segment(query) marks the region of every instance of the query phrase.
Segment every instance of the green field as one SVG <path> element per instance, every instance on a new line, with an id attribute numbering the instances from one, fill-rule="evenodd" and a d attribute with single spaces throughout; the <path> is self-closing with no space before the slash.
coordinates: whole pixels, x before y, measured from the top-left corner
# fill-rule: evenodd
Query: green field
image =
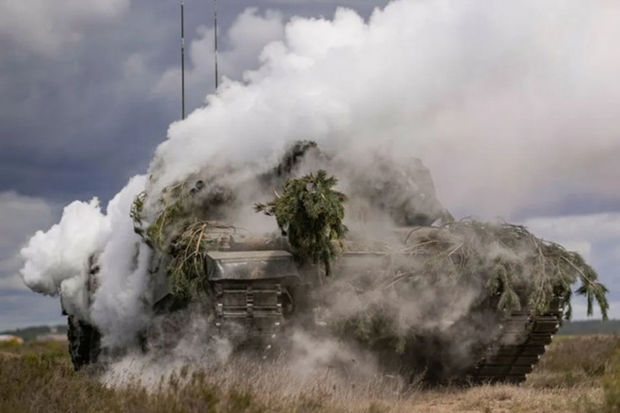
<path id="1" fill-rule="evenodd" d="M 526 412 L 530 411 L 553 412 L 575 411 L 594 412 L 620 412 L 620 337 L 612 335 L 593 335 L 589 336 L 561 336 L 556 339 L 526 383 L 518 386 L 501 385 L 470 387 L 447 387 L 427 389 L 419 386 L 397 388 L 387 385 L 384 378 L 357 388 L 354 383 L 345 382 L 327 387 L 321 385 L 321 380 L 305 388 L 278 390 L 283 380 L 277 377 L 278 371 L 261 371 L 254 377 L 246 371 L 230 369 L 217 372 L 188 374 L 185 370 L 148 391 L 136 385 L 112 388 L 107 388 L 98 380 L 96 371 L 74 373 L 66 352 L 66 343 L 44 342 L 29 342 L 23 345 L 6 344 L 0 345 L 0 412 L 261 412 L 408 412 L 412 411 L 447 412 Z"/>

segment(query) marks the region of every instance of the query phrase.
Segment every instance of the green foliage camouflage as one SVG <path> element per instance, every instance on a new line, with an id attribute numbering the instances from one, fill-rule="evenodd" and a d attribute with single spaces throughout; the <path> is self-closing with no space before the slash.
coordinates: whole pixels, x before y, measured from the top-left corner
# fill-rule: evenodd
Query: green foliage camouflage
<path id="1" fill-rule="evenodd" d="M 206 194 L 207 203 L 194 196 L 205 185 L 199 181 L 197 185 L 190 185 L 186 182 L 168 187 L 159 201 L 161 209 L 151 224 L 147 224 L 144 217 L 145 193 L 139 194 L 134 201 L 130 213 L 136 233 L 142 237 L 143 241 L 158 253 L 160 264 L 165 266 L 171 281 L 171 291 L 175 296 L 185 299 L 191 299 L 204 290 L 206 269 L 205 265 L 207 252 L 219 248 L 219 238 L 211 236 L 218 231 L 235 228 L 207 219 L 210 194 Z M 330 274 L 330 261 L 338 251 L 338 245 L 347 228 L 343 225 L 345 195 L 332 189 L 337 183 L 335 178 L 327 176 L 324 170 L 301 178 L 287 181 L 282 195 L 268 204 L 256 204 L 256 210 L 275 216 L 282 231 L 287 233 L 292 251 L 299 262 L 323 263 Z M 222 198 L 219 192 L 214 204 Z"/>
<path id="2" fill-rule="evenodd" d="M 255 204 L 255 211 L 264 213 L 269 216 L 274 216 L 283 235 L 287 236 L 293 253 L 297 260 L 302 264 L 310 262 L 315 264 L 321 262 L 324 266 L 328 276 L 331 272 L 330 262 L 336 254 L 346 231 L 346 227 L 343 223 L 345 195 L 333 189 L 337 182 L 336 178 L 328 176 L 324 170 L 320 170 L 315 174 L 309 174 L 303 177 L 295 179 L 290 179 L 285 183 L 282 195 L 276 194 L 276 198 L 265 204 L 259 203 Z"/>

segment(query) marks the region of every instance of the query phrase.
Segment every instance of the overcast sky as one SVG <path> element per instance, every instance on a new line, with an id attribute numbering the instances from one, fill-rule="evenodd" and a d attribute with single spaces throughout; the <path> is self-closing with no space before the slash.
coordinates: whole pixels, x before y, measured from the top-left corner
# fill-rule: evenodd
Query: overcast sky
<path id="1" fill-rule="evenodd" d="M 98 195 L 104 205 L 134 174 L 145 172 L 157 144 L 165 139 L 168 125 L 180 117 L 179 20 L 179 2 L 174 0 L 24 0 L 20 1 L 0 0 L 0 252 L 0 330 L 21 326 L 62 322 L 58 299 L 39 296 L 24 288 L 18 274 L 21 264 L 17 256 L 19 249 L 34 231 L 48 228 L 57 221 L 64 205 L 75 199 L 86 200 Z M 620 162 L 612 161 L 620 155 L 620 150 L 592 157 L 580 175 L 567 178 L 583 180 L 582 192 L 561 191 L 567 184 L 560 180 L 552 182 L 559 195 L 549 197 L 549 191 L 514 201 L 511 209 L 486 210 L 477 214 L 471 206 L 461 206 L 448 192 L 442 176 L 437 183 L 439 194 L 458 215 L 469 214 L 492 218 L 497 216 L 527 224 L 538 235 L 560 242 L 583 253 L 593 263 L 612 292 L 612 316 L 620 317 L 620 229 Z M 354 8 L 365 19 L 375 7 L 384 5 L 387 1 L 353 0 L 283 0 L 261 1 L 227 0 L 219 2 L 221 70 L 226 77 L 242 80 L 244 70 L 258 68 L 260 51 L 268 42 L 283 38 L 285 23 L 293 16 L 331 17 L 338 5 Z M 186 0 L 187 81 L 189 110 L 203 104 L 206 94 L 213 92 L 213 2 L 205 0 Z M 575 317 L 584 318 L 583 305 L 577 302 Z M 588 170 L 598 179 L 588 182 Z M 476 188 L 463 187 L 463 191 L 475 192 Z"/>

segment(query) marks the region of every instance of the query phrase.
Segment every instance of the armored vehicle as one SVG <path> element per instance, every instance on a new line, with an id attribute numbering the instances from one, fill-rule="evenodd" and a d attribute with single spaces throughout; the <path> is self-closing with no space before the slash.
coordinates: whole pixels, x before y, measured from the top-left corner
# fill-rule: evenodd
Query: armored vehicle
<path id="1" fill-rule="evenodd" d="M 311 290 L 318 287 L 321 275 L 315 269 L 299 268 L 290 252 L 283 250 L 254 250 L 226 248 L 209 252 L 207 260 L 208 295 L 211 300 L 214 330 L 220 335 L 241 327 L 246 337 L 243 342 L 256 341 L 265 349 L 277 344 L 278 338 L 287 332 L 287 325 L 296 322 L 296 317 L 306 317 L 312 313 Z M 562 310 L 555 304 L 547 313 L 533 316 L 527 307 L 507 314 L 496 312 L 501 319 L 497 324 L 498 336 L 487 348 L 480 348 L 463 370 L 461 379 L 473 382 L 505 382 L 518 383 L 524 381 L 545 351 L 559 327 L 562 317 Z M 69 350 L 76 370 L 97 361 L 100 351 L 100 335 L 97 328 L 69 314 Z M 425 348 L 411 348 L 399 355 L 385 354 L 387 363 L 412 371 L 420 371 L 428 366 L 436 357 L 436 348 Z M 344 267 L 367 266 L 370 260 L 378 265 L 385 259 L 381 251 L 348 251 L 341 255 L 336 264 L 333 276 L 338 278 L 338 271 Z M 162 277 L 158 286 L 156 308 L 159 313 L 174 311 L 174 300 L 167 287 L 166 279 Z M 488 305 L 488 311 L 495 312 L 492 298 Z"/>
<path id="2" fill-rule="evenodd" d="M 293 325 L 304 324 L 304 328 L 319 330 L 323 327 L 321 321 L 314 318 L 315 307 L 322 305 L 313 301 L 313 290 L 323 288 L 324 276 L 316 266 L 299 266 L 283 241 L 278 243 L 285 248 L 273 249 L 274 242 L 237 242 L 234 228 L 227 231 L 218 230 L 215 234 L 219 248 L 208 252 L 205 263 L 206 273 L 205 295 L 209 303 L 214 334 L 229 335 L 243 333 L 241 343 L 251 343 L 263 349 L 262 355 L 277 345 Z M 537 363 L 560 326 L 562 311 L 557 302 L 545 313 L 535 314 L 526 307 L 507 313 L 496 310 L 498 296 L 491 296 L 478 308 L 493 318 L 496 331 L 494 338 L 475 350 L 468 362 L 459 367 L 457 377 L 443 375 L 445 357 L 441 355 L 441 347 L 449 345 L 440 338 L 422 337 L 422 344 L 412 346 L 397 354 L 384 350 L 379 341 L 371 346 L 386 367 L 404 373 L 427 371 L 428 380 L 441 382 L 447 379 L 474 383 L 493 382 L 521 383 Z M 76 370 L 97 361 L 101 351 L 99 330 L 74 315 L 69 315 L 69 350 Z M 332 278 L 337 279 L 340 271 L 375 272 L 394 257 L 383 250 L 360 250 L 350 246 L 335 260 Z M 153 284 L 154 310 L 159 314 L 174 312 L 178 306 L 170 289 L 167 275 L 161 272 Z M 96 286 L 97 266 L 91 272 L 90 288 Z M 402 227 L 400 233 L 408 233 L 425 227 Z"/>
<path id="3" fill-rule="evenodd" d="M 510 267 L 505 264 L 497 279 L 490 277 L 493 287 L 483 286 L 485 293 L 469 306 L 468 312 L 450 321 L 451 325 L 448 329 L 431 328 L 406 333 L 414 339 L 401 341 L 381 334 L 383 320 L 375 324 L 376 338 L 356 343 L 375 353 L 386 369 L 408 375 L 424 371 L 429 381 L 493 382 L 521 383 L 532 370 L 559 328 L 571 289 L 545 289 L 546 305 L 532 308 L 532 291 L 509 289 L 506 268 L 518 271 L 520 279 L 527 279 L 529 269 L 519 263 Z M 317 332 L 328 327 L 317 315 L 325 304 L 314 292 L 323 291 L 330 282 L 320 264 L 302 264 L 295 259 L 294 250 L 284 236 L 257 236 L 245 233 L 229 223 L 208 222 L 204 234 L 210 246 L 200 262 L 203 296 L 214 334 L 240 337 L 240 349 L 253 342 L 263 349 L 274 349 L 294 326 Z M 428 170 L 416 159 L 405 167 L 392 172 L 393 164 L 378 158 L 374 167 L 382 173 L 362 172 L 351 173 L 349 199 L 364 199 L 363 205 L 372 205 L 390 215 L 394 228 L 389 230 L 407 252 L 398 251 L 368 237 L 359 242 L 352 231 L 342 243 L 340 254 L 334 258 L 331 280 L 338 280 L 342 274 L 349 274 L 353 281 L 345 283 L 361 290 L 377 281 L 386 268 L 396 268 L 394 277 L 380 285 L 380 294 L 399 296 L 403 288 L 399 283 L 410 273 L 409 266 L 423 274 L 427 264 L 418 265 L 429 253 L 423 245 L 442 244 L 442 256 L 449 261 L 450 269 L 460 271 L 471 238 L 459 236 L 452 245 L 443 234 L 451 233 L 450 216 L 437 201 Z M 69 314 L 69 350 L 76 370 L 96 362 L 101 354 L 101 335 L 97 328 L 75 314 Z M 171 288 L 169 275 L 164 269 L 152 273 L 151 291 L 153 309 L 156 314 L 174 313 L 182 306 Z M 313 143 L 303 142 L 293 147 L 274 171 L 259 177 L 266 187 L 273 187 L 295 173 L 296 166 L 317 147 Z M 460 343 L 462 331 L 467 331 L 468 337 L 483 336 L 476 343 L 469 345 L 465 356 L 457 354 L 458 362 L 452 363 L 456 353 L 446 354 L 446 349 Z M 87 287 L 92 297 L 97 285 L 98 267 L 93 259 Z M 521 227 L 510 226 L 520 241 L 530 242 L 530 234 Z M 416 285 L 419 299 L 434 281 L 432 277 Z M 485 225 L 471 226 L 471 232 L 478 235 L 487 231 Z M 314 163 L 335 164 L 318 153 Z M 190 194 L 198 193 L 206 184 L 199 180 Z M 489 250 L 496 250 L 502 239 L 490 241 Z M 490 260 L 493 265 L 503 264 L 501 254 Z M 470 257 L 487 253 L 469 248 Z M 228 199 L 218 188 L 217 202 Z M 435 304 L 429 301 L 429 314 L 436 313 Z M 411 247 L 412 238 L 423 241 Z M 473 278 L 475 270 L 469 268 L 468 276 Z M 446 300 L 441 305 L 449 308 L 452 304 Z M 392 351 L 395 342 L 399 351 Z M 347 170 L 338 164 L 337 170 Z M 356 335 L 347 333 L 345 339 Z M 505 303 L 512 300 L 511 308 Z"/>

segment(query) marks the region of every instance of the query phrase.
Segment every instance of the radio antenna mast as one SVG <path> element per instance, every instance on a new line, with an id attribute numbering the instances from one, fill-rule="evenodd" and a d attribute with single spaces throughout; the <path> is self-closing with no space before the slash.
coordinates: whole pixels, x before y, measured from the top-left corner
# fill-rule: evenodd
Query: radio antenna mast
<path id="1" fill-rule="evenodd" d="M 217 0 L 213 0 L 214 14 L 214 37 L 215 71 L 215 88 L 217 92 L 219 84 L 218 61 L 218 31 L 217 8 Z"/>
<path id="2" fill-rule="evenodd" d="M 181 105 L 182 119 L 185 119 L 185 49 L 184 26 L 184 0 L 180 0 L 181 14 Z"/>

